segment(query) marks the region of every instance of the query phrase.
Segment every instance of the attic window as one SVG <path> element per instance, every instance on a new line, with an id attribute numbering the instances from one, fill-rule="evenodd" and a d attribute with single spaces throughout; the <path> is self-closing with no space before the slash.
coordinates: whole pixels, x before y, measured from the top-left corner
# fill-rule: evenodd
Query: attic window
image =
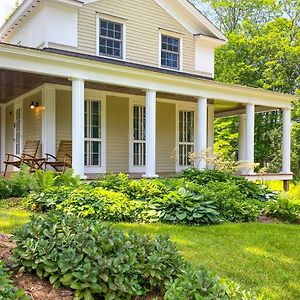
<path id="1" fill-rule="evenodd" d="M 179 70 L 180 66 L 180 39 L 178 38 L 165 35 L 161 35 L 161 66 L 164 67 Z"/>
<path id="2" fill-rule="evenodd" d="M 123 57 L 123 24 L 102 19 L 100 19 L 100 25 L 99 50 L 99 54 L 103 56 L 105 56 L 122 59 Z"/>

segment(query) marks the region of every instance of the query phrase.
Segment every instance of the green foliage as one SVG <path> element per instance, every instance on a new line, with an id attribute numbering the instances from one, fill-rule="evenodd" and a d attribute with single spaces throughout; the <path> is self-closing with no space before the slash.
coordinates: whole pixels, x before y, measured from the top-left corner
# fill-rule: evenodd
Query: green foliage
<path id="1" fill-rule="evenodd" d="M 35 271 L 39 277 L 48 279 L 55 287 L 64 286 L 75 290 L 75 299 L 83 299 L 90 300 L 97 296 L 103 296 L 105 300 L 126 299 L 143 295 L 150 290 L 154 289 L 164 290 L 166 284 L 181 274 L 186 265 L 174 245 L 167 237 L 161 236 L 153 239 L 145 235 L 138 235 L 132 232 L 126 236 L 121 230 L 115 229 L 96 220 L 92 221 L 62 214 L 56 212 L 51 214 L 31 218 L 31 221 L 22 228 L 16 231 L 13 238 L 17 245 L 13 252 L 13 259 L 16 265 L 28 271 Z"/>
<path id="2" fill-rule="evenodd" d="M 203 194 L 196 194 L 192 192 L 188 191 L 181 187 L 178 191 L 174 191 L 167 194 L 162 198 L 151 201 L 149 205 L 150 210 L 147 212 L 150 219 L 150 221 L 160 221 L 165 223 L 184 224 L 202 225 L 205 224 L 214 224 L 222 222 L 220 215 L 216 208 L 211 201 L 206 201 L 206 200 Z"/>
<path id="3" fill-rule="evenodd" d="M 278 200 L 269 201 L 264 209 L 264 213 L 268 216 L 281 220 L 286 221 L 293 223 L 300 223 L 300 205 L 292 202 L 291 200 L 285 197 L 282 197 Z"/>
<path id="4" fill-rule="evenodd" d="M 102 220 L 118 222 L 121 221 L 138 221 L 138 214 L 142 206 L 135 201 L 127 199 L 127 196 L 119 192 L 109 191 L 102 188 L 96 188 L 90 189 L 84 188 L 86 189 L 77 189 L 70 193 L 67 199 L 66 199 L 56 206 L 56 210 L 69 214 L 73 214 L 82 217 L 93 217 Z"/>
<path id="5" fill-rule="evenodd" d="M 27 296 L 25 294 L 23 290 L 14 287 L 11 280 L 10 281 L 9 275 L 5 269 L 4 262 L 5 261 L 0 260 L 0 300 L 27 300 L 31 299 Z"/>
<path id="6" fill-rule="evenodd" d="M 182 275 L 177 278 L 169 287 L 165 295 L 164 299 L 167 300 L 201 300 L 209 300 L 213 299 L 220 300 L 241 299 L 245 300 L 264 299 L 261 297 L 257 297 L 250 293 L 242 290 L 239 285 L 232 282 L 227 281 L 227 282 L 220 280 L 219 277 L 213 275 L 208 271 L 202 267 L 200 269 L 195 271 L 190 268 Z"/>

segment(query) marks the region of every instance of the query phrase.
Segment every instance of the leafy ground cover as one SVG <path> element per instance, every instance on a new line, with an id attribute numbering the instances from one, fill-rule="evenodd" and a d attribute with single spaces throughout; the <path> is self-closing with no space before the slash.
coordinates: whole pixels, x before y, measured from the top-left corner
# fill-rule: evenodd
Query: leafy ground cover
<path id="1" fill-rule="evenodd" d="M 300 234 L 299 225 L 273 224 L 248 223 L 246 224 L 225 224 L 213 226 L 206 226 L 200 227 L 158 224 L 128 224 L 124 223 L 115 225 L 119 228 L 127 230 L 134 230 L 141 233 L 145 233 L 154 235 L 163 233 L 170 235 L 171 239 L 177 244 L 179 249 L 188 260 L 194 263 L 194 265 L 204 264 L 207 268 L 221 277 L 228 278 L 241 284 L 243 288 L 247 289 L 251 288 L 259 292 L 264 292 L 267 297 L 278 300 L 294 300 L 299 298 L 300 292 Z"/>

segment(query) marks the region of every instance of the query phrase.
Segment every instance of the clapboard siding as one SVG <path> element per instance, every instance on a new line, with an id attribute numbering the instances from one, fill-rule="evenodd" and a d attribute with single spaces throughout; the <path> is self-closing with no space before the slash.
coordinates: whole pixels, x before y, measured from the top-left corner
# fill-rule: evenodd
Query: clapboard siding
<path id="1" fill-rule="evenodd" d="M 71 93 L 70 91 L 56 90 L 56 144 L 58 149 L 59 145 L 59 144 L 61 140 L 72 140 L 72 106 Z"/>
<path id="2" fill-rule="evenodd" d="M 156 149 L 157 157 L 156 164 L 157 172 L 175 172 L 175 160 L 174 155 L 176 144 L 176 105 L 171 103 L 163 103 L 157 102 L 157 115 L 156 119 L 157 125 Z"/>
<path id="3" fill-rule="evenodd" d="M 96 14 L 97 12 L 121 18 L 126 20 L 126 43 L 127 61 L 158 67 L 159 65 L 159 28 L 181 34 L 183 39 L 183 70 L 187 72 L 195 73 L 195 45 L 194 36 L 190 33 L 170 15 L 153 0 L 103 0 L 84 5 L 79 11 L 78 24 L 78 51 L 94 55 L 96 54 Z"/>
<path id="4" fill-rule="evenodd" d="M 129 172 L 129 99 L 120 97 L 107 96 L 106 100 L 106 114 L 107 118 L 106 125 L 107 134 L 106 132 L 107 140 L 106 148 L 107 150 L 107 172 Z"/>
<path id="5" fill-rule="evenodd" d="M 32 95 L 24 99 L 23 104 L 23 146 L 25 145 L 26 141 L 33 140 L 38 140 L 42 143 L 42 107 L 38 107 L 34 109 L 31 109 L 30 106 L 31 102 L 37 102 L 41 103 L 42 94 L 43 93 L 39 92 L 37 93 Z M 41 149 L 41 143 L 38 151 L 37 156 L 40 157 L 42 156 Z"/>

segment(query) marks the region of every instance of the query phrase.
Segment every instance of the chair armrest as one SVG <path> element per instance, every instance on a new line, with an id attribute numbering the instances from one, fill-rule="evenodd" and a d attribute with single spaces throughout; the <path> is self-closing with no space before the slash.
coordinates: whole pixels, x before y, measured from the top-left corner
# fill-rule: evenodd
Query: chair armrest
<path id="1" fill-rule="evenodd" d="M 7 161 L 9 161 L 10 157 L 12 157 L 16 158 L 20 160 L 22 160 L 22 158 L 16 155 L 12 154 L 6 154 L 7 156 Z"/>
<path id="2" fill-rule="evenodd" d="M 23 153 L 22 158 L 26 159 L 26 157 L 28 157 L 34 159 L 35 157 L 29 154 L 24 154 Z"/>
<path id="3" fill-rule="evenodd" d="M 48 153 L 45 153 L 46 157 L 46 161 L 50 158 L 52 158 L 56 160 L 58 159 L 53 155 Z"/>

